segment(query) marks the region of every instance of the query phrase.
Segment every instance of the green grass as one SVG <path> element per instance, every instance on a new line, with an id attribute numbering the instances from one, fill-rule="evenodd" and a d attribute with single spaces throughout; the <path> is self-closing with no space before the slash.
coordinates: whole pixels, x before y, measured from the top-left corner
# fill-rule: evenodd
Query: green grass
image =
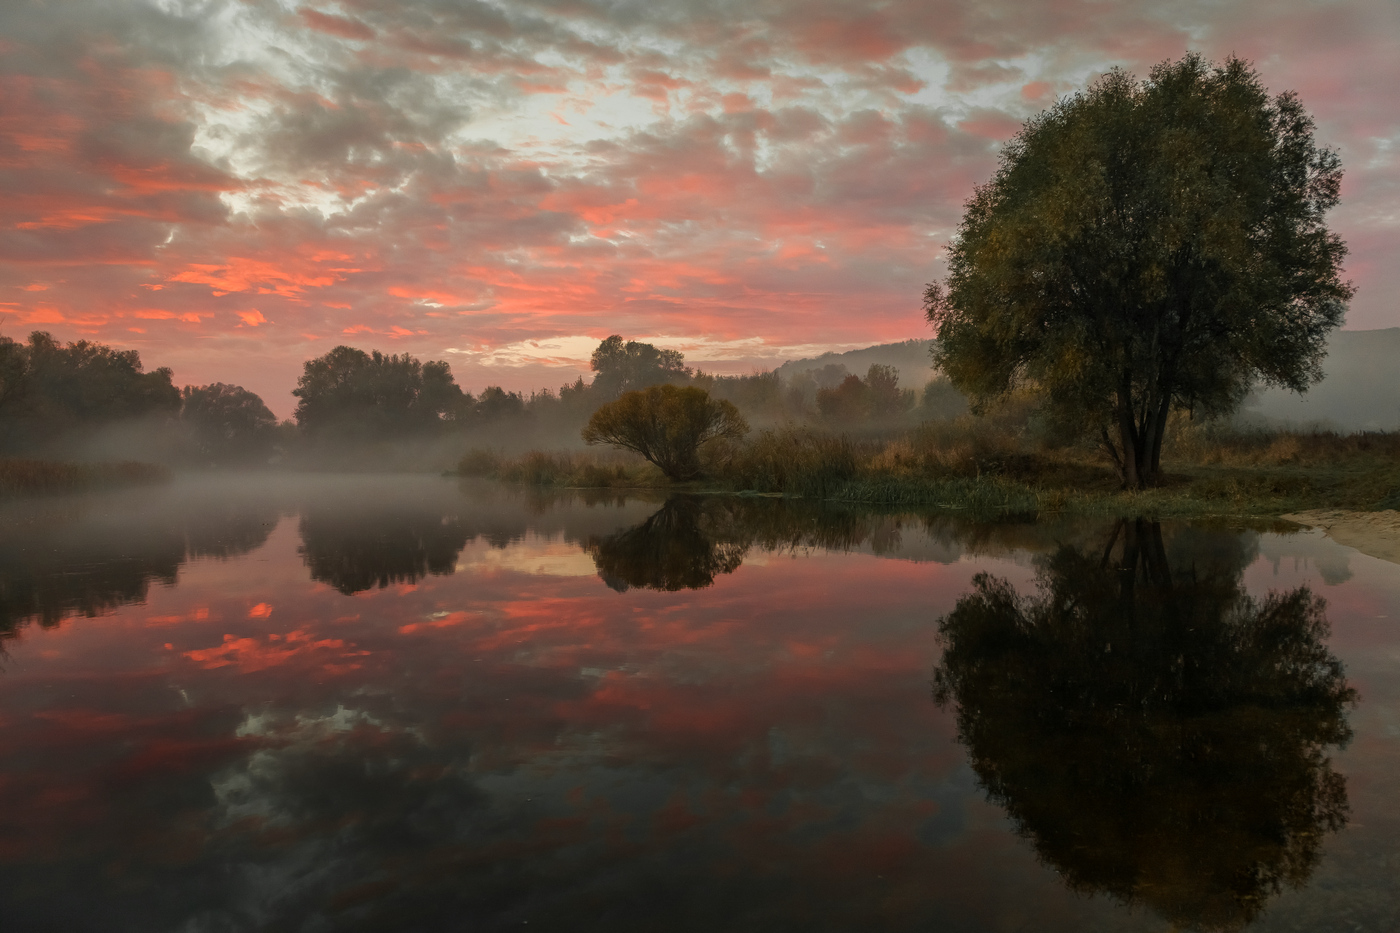
<path id="1" fill-rule="evenodd" d="M 129 461 L 121 462 L 78 463 L 20 459 L 0 459 L 0 495 L 15 495 L 64 492 L 79 490 L 150 484 L 168 481 L 171 475 L 168 469 L 152 464 Z"/>

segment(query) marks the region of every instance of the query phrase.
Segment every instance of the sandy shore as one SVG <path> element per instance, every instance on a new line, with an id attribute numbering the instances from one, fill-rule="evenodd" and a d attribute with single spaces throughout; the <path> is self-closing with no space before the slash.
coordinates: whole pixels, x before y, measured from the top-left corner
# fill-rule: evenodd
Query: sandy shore
<path id="1" fill-rule="evenodd" d="M 1355 548 L 1364 554 L 1400 564 L 1400 511 L 1392 510 L 1373 512 L 1360 512 L 1340 510 L 1311 510 L 1283 515 L 1284 519 L 1304 525 L 1323 529 L 1329 537 L 1341 544 Z"/>

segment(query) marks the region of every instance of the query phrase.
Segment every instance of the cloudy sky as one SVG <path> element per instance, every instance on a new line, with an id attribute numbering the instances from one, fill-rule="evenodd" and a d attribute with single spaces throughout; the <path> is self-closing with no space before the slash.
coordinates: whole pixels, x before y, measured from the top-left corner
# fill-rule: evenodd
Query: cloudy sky
<path id="1" fill-rule="evenodd" d="M 928 335 L 918 307 L 923 284 L 943 273 L 942 253 L 973 185 L 990 175 L 998 148 L 1026 118 L 1115 64 L 1140 73 L 1191 48 L 1217 59 L 1233 53 L 1252 60 L 1272 91 L 1297 90 L 1348 171 L 1333 226 L 1352 246 L 1347 275 L 1359 286 L 1348 328 L 1400 325 L 1400 5 L 1393 0 L 1199 2 L 874 0 L 133 0 L 7 0 L 0 14 L 0 333 L 20 338 L 34 328 L 139 349 L 147 366 L 172 365 L 178 383 L 239 382 L 287 415 L 301 362 L 343 343 L 448 360 L 466 388 L 558 385 L 582 369 L 595 342 L 613 332 L 682 349 L 691 363 L 739 372 L 815 353 Z"/>

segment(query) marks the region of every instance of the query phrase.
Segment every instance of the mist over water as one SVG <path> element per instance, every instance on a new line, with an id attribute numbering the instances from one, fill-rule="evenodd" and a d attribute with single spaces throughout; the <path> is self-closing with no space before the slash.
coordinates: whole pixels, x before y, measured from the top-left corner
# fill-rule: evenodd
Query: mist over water
<path id="1" fill-rule="evenodd" d="M 1400 863 L 1400 571 L 1308 533 L 1147 522 L 974 523 L 946 515 L 882 512 L 795 499 L 544 491 L 433 476 L 266 475 L 183 476 L 167 487 L 0 503 L 0 866 L 0 917 L 7 930 L 430 930 L 557 929 L 1080 930 L 1387 929 L 1400 919 L 1393 867 Z"/>

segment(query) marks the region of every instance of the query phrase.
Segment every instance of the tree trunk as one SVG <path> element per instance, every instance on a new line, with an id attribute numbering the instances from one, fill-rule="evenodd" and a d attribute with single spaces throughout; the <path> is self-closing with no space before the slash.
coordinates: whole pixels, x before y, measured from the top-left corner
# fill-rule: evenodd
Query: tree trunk
<path id="1" fill-rule="evenodd" d="M 1169 392 L 1163 392 L 1159 407 L 1159 412 L 1151 448 L 1150 471 L 1153 485 L 1157 483 L 1160 477 L 1161 468 L 1160 466 L 1162 446 L 1170 408 L 1171 396 Z"/>
<path id="2" fill-rule="evenodd" d="M 1139 454 L 1139 437 L 1132 408 L 1130 391 L 1120 392 L 1118 407 L 1118 425 L 1122 456 L 1121 470 L 1124 487 L 1130 489 L 1141 488 L 1141 480 L 1138 467 L 1141 462 Z"/>

